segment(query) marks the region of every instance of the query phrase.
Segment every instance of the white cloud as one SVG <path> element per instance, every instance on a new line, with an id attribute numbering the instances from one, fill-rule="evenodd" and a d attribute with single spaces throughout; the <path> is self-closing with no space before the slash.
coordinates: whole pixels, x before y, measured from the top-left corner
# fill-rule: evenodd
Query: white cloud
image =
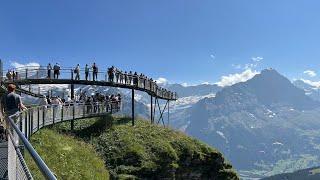
<path id="1" fill-rule="evenodd" d="M 251 58 L 253 62 L 259 62 L 263 60 L 265 58 L 261 57 L 257 56 L 258 57 L 253 57 Z"/>
<path id="2" fill-rule="evenodd" d="M 231 86 L 232 85 L 240 82 L 244 82 L 254 77 L 254 76 L 259 73 L 255 70 L 249 69 L 247 69 L 241 73 L 231 74 L 230 74 L 227 76 L 222 76 L 220 81 L 216 83 L 217 85 L 223 87 L 227 86 Z"/>
<path id="3" fill-rule="evenodd" d="M 320 88 L 320 81 L 314 81 L 303 79 L 300 80 L 307 84 L 315 87 Z"/>
<path id="4" fill-rule="evenodd" d="M 307 70 L 302 73 L 309 75 L 307 76 L 313 77 L 317 76 L 316 72 L 312 70 Z"/>
<path id="5" fill-rule="evenodd" d="M 160 77 L 156 80 L 158 85 L 164 85 L 168 83 L 168 80 L 162 77 Z"/>
<path id="6" fill-rule="evenodd" d="M 203 85 L 210 85 L 210 82 L 204 82 L 200 83 Z"/>
<path id="7" fill-rule="evenodd" d="M 36 69 L 40 68 L 40 64 L 35 62 L 32 62 L 24 64 L 19 63 L 15 61 L 13 63 L 12 61 L 10 65 L 15 68 L 19 68 L 32 67 L 35 69 Z"/>
<path id="8" fill-rule="evenodd" d="M 185 87 L 189 86 L 188 85 L 187 83 L 182 83 L 181 85 Z"/>
<path id="9" fill-rule="evenodd" d="M 210 58 L 214 60 L 216 57 L 213 53 L 212 55 L 211 53 Z"/>
<path id="10" fill-rule="evenodd" d="M 257 56 L 259 57 L 253 57 L 252 56 L 251 61 L 250 63 L 242 64 L 232 64 L 232 68 L 233 67 L 236 69 L 241 69 L 245 70 L 252 69 L 258 68 L 257 67 L 259 64 L 264 58 L 262 57 Z"/>
<path id="11" fill-rule="evenodd" d="M 232 64 L 232 68 L 233 67 L 236 69 L 242 69 L 242 65 L 238 64 Z"/>

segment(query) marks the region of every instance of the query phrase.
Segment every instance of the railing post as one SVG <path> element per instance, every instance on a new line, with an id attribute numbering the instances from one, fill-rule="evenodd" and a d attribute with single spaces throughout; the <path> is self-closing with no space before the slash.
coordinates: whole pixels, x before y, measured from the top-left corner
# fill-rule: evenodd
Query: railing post
<path id="1" fill-rule="evenodd" d="M 43 114 L 42 119 L 43 117 L 42 121 L 43 121 L 42 127 L 46 126 L 45 125 L 45 121 L 46 111 L 45 105 L 43 108 Z M 47 108 L 48 108 L 48 107 L 47 106 Z"/>
<path id="2" fill-rule="evenodd" d="M 39 128 L 40 124 L 39 122 L 40 120 L 40 107 L 37 107 L 37 130 L 41 129 Z"/>
<path id="3" fill-rule="evenodd" d="M 55 110 L 56 108 L 54 107 L 57 105 L 54 105 L 53 107 L 52 105 L 53 118 L 52 124 L 56 123 L 55 122 L 55 117 L 56 113 Z"/>
<path id="4" fill-rule="evenodd" d="M 30 138 L 33 132 L 33 127 L 34 113 L 32 108 L 31 110 L 31 129 L 29 137 Z"/>
<path id="5" fill-rule="evenodd" d="M 27 112 L 29 111 L 25 111 L 25 137 L 28 138 L 28 113 Z"/>
<path id="6" fill-rule="evenodd" d="M 73 111 L 72 115 L 73 117 L 71 121 L 71 130 L 74 130 L 74 126 L 75 112 L 75 105 L 73 102 L 73 109 L 72 107 Z"/>
<path id="7" fill-rule="evenodd" d="M 26 79 L 28 79 L 28 69 L 26 68 L 25 80 Z"/>
<path id="8" fill-rule="evenodd" d="M 61 123 L 63 121 L 64 113 L 64 106 L 62 104 L 61 113 Z"/>
<path id="9" fill-rule="evenodd" d="M 135 111 L 134 104 L 135 106 L 134 99 L 134 88 L 132 88 L 132 126 L 136 125 L 135 124 L 134 120 L 135 122 L 135 114 L 134 109 Z"/>
<path id="10" fill-rule="evenodd" d="M 30 108 L 28 111 L 28 140 L 30 137 L 31 132 L 30 134 L 31 125 L 31 119 Z"/>
<path id="11" fill-rule="evenodd" d="M 71 80 L 73 80 L 74 73 L 72 69 L 71 70 Z"/>
<path id="12" fill-rule="evenodd" d="M 20 114 L 20 118 L 19 127 L 21 132 L 23 132 L 23 122 L 22 113 Z"/>
<path id="13" fill-rule="evenodd" d="M 151 94 L 151 123 L 153 123 L 153 96 Z"/>

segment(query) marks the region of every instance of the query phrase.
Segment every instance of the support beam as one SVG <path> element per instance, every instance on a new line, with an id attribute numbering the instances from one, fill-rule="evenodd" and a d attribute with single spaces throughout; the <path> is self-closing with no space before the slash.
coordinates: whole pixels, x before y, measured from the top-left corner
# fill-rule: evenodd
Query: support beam
<path id="1" fill-rule="evenodd" d="M 168 99 L 168 126 L 169 128 L 170 120 L 170 101 Z"/>
<path id="2" fill-rule="evenodd" d="M 135 106 L 134 99 L 134 90 L 132 87 L 132 126 L 136 125 L 135 124 L 135 110 L 134 112 L 135 109 L 134 104 Z"/>
<path id="3" fill-rule="evenodd" d="M 165 127 L 164 119 L 163 121 L 163 115 L 167 107 L 169 101 L 167 101 L 163 109 L 164 110 L 161 110 L 159 101 L 157 99 L 157 102 L 160 114 L 160 117 L 157 123 L 158 125 L 160 121 L 160 119 Z"/>

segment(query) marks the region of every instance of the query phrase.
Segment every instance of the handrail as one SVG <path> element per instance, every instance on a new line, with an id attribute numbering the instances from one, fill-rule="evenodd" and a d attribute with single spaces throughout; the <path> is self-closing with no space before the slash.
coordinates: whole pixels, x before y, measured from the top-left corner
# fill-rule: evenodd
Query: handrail
<path id="1" fill-rule="evenodd" d="M 25 137 L 14 122 L 13 123 L 12 117 L 17 116 L 20 114 L 18 113 L 8 117 L 8 121 L 10 124 L 14 129 L 17 134 L 22 141 L 22 142 L 39 168 L 44 177 L 49 180 L 55 180 L 57 179 L 54 175 L 53 173 L 44 162 L 40 156 L 33 147 L 30 143 Z"/>
<path id="2" fill-rule="evenodd" d="M 30 136 L 42 128 L 49 125 L 57 123 L 71 120 L 80 119 L 88 117 L 99 116 L 111 112 L 118 112 L 121 107 L 121 101 L 117 100 L 106 101 L 106 102 L 90 104 L 84 103 L 75 103 L 75 102 L 65 105 L 60 106 L 59 104 L 47 105 L 33 107 L 20 112 L 15 113 L 7 118 L 8 124 L 9 136 L 15 148 L 19 147 L 15 144 L 18 144 L 20 139 L 22 143 L 30 154 L 32 158 L 43 175 L 46 179 L 53 180 L 57 179 L 53 173 L 45 163 L 38 153 L 36 151 L 28 140 Z M 19 148 L 14 152 L 19 155 Z M 27 169 L 24 173 L 29 172 L 27 167 L 23 166 Z M 39 118 L 42 113 L 42 119 Z M 79 114 L 75 114 L 76 110 Z M 40 119 L 42 123 L 40 127 L 40 125 Z M 18 137 L 16 137 L 15 132 Z M 18 138 L 17 141 L 14 140 Z"/>
<path id="3" fill-rule="evenodd" d="M 126 74 L 121 71 L 116 71 L 116 73 L 109 73 L 108 71 L 104 70 L 97 72 L 97 76 L 95 79 L 93 73 L 91 69 L 87 78 L 83 68 L 80 69 L 79 74 L 79 79 L 76 79 L 76 75 L 78 74 L 74 72 L 74 68 L 61 68 L 59 71 L 59 78 L 53 78 L 54 72 L 53 68 L 50 70 L 50 74 L 51 78 L 48 78 L 48 70 L 42 66 L 38 67 L 29 67 L 28 66 L 17 70 L 15 75 L 5 80 L 7 83 L 14 82 L 23 82 L 23 80 L 40 80 L 51 81 L 68 80 L 73 81 L 68 83 L 76 84 L 81 81 L 96 82 L 108 82 L 112 85 L 120 85 L 125 86 L 128 88 L 135 88 L 137 87 L 144 90 L 150 94 L 154 96 L 162 99 L 173 100 L 177 100 L 178 96 L 176 92 L 173 92 L 159 86 L 154 80 L 150 79 L 145 76 L 135 75 L 130 73 L 126 73 Z M 80 81 L 80 76 L 82 77 Z"/>

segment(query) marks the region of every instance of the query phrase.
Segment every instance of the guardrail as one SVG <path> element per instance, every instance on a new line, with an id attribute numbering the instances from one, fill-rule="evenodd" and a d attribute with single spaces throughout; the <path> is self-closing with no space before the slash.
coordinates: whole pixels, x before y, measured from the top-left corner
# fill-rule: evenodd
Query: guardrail
<path id="1" fill-rule="evenodd" d="M 57 179 L 54 174 L 45 163 L 33 147 L 28 140 L 32 135 L 43 127 L 57 123 L 84 118 L 100 116 L 109 113 L 117 112 L 121 110 L 121 102 L 117 101 L 109 102 L 97 104 L 88 104 L 78 103 L 66 105 L 57 105 L 34 107 L 21 112 L 19 112 L 11 116 L 6 119 L 7 124 L 8 138 L 8 179 L 33 179 L 32 175 L 25 160 L 23 155 L 25 149 L 29 153 L 38 168 L 46 179 L 54 180 Z"/>
<path id="2" fill-rule="evenodd" d="M 18 68 L 14 70 L 14 74 L 9 75 L 5 76 L 7 81 L 18 81 L 30 79 L 29 80 L 41 79 L 57 79 L 78 81 L 82 80 L 89 81 L 99 81 L 108 82 L 119 85 L 125 85 L 132 88 L 136 87 L 147 90 L 156 96 L 165 99 L 175 100 L 179 97 L 176 92 L 172 92 L 168 90 L 157 85 L 155 81 L 150 79 L 143 76 L 130 74 L 125 74 L 121 72 L 115 73 L 111 76 L 107 71 L 101 71 L 97 72 L 95 80 L 93 77 L 93 72 L 91 69 L 88 74 L 88 78 L 86 80 L 86 74 L 84 69 L 80 69 L 79 74 L 79 79 L 76 78 L 77 73 L 74 72 L 74 68 L 61 68 L 59 71 L 59 78 L 54 78 L 54 70 L 50 70 L 49 73 L 46 67 L 40 66 L 42 67 L 30 67 Z M 48 76 L 50 73 L 50 78 Z"/>

